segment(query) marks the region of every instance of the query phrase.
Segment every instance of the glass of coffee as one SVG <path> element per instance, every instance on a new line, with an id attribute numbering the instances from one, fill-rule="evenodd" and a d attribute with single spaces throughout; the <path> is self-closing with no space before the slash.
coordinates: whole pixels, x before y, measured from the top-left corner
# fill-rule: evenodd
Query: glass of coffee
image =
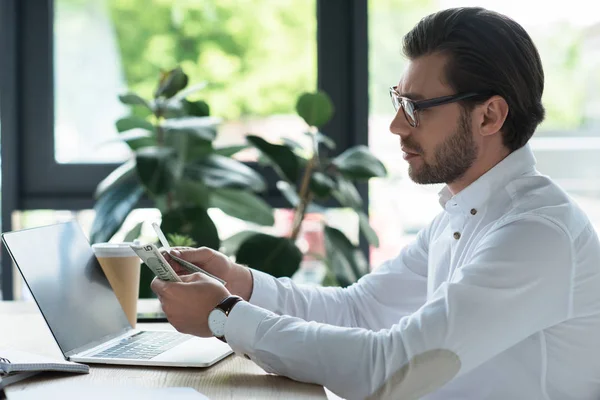
<path id="1" fill-rule="evenodd" d="M 95 254 L 125 313 L 132 327 L 136 327 L 137 317 L 137 304 L 139 293 L 139 289 L 141 261 L 137 255 L 130 247 L 130 243 L 98 243 L 92 245 Z"/>

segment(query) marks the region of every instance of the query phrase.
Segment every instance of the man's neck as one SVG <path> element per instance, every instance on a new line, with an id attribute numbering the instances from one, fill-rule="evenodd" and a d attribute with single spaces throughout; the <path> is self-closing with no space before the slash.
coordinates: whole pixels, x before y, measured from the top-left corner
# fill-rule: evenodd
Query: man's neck
<path id="1" fill-rule="evenodd" d="M 466 172 L 462 177 L 455 181 L 447 184 L 450 191 L 454 196 L 470 185 L 495 166 L 510 154 L 509 150 L 503 147 L 501 150 L 483 152 L 475 162 Z"/>

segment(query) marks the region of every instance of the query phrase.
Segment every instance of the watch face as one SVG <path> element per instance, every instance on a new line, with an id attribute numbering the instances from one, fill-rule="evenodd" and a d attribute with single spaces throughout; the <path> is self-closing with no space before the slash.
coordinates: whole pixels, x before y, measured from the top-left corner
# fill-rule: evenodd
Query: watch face
<path id="1" fill-rule="evenodd" d="M 225 325 L 227 317 L 223 311 L 219 309 L 213 309 L 209 315 L 208 320 L 208 326 L 214 336 L 219 337 L 224 336 L 225 329 Z"/>

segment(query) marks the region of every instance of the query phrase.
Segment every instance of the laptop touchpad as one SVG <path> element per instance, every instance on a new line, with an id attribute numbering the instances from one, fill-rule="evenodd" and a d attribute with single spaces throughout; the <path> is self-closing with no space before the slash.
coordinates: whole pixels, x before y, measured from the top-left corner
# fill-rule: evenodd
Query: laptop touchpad
<path id="1" fill-rule="evenodd" d="M 204 338 L 194 337 L 153 358 L 152 361 L 172 361 L 180 366 L 190 362 L 190 366 L 203 362 L 210 364 L 216 359 L 222 358 L 223 354 L 232 352 L 231 348 L 225 343 L 215 338 Z"/>

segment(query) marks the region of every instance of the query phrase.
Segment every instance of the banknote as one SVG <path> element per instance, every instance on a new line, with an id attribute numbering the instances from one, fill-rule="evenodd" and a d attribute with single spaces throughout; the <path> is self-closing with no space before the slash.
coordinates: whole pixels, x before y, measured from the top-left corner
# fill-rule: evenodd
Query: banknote
<path id="1" fill-rule="evenodd" d="M 177 282 L 182 282 L 179 277 L 164 258 L 156 246 L 152 244 L 140 245 L 132 244 L 130 246 L 133 250 L 152 271 L 160 279 L 164 281 Z"/>
<path id="2" fill-rule="evenodd" d="M 180 265 L 189 272 L 192 273 L 200 272 L 210 277 L 215 279 L 224 285 L 227 283 L 218 277 L 211 274 L 199 267 L 185 260 L 171 254 L 171 248 L 169 243 L 165 236 L 160 228 L 157 223 L 152 223 L 152 226 L 156 233 L 158 238 L 167 254 Z"/>

